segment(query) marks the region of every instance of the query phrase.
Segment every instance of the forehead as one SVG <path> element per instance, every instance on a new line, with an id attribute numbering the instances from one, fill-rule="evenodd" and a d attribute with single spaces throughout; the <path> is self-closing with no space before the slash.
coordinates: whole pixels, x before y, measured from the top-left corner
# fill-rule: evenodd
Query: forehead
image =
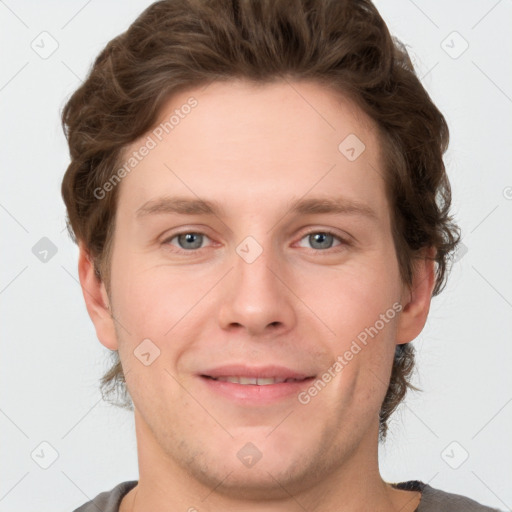
<path id="1" fill-rule="evenodd" d="M 183 91 L 171 97 L 160 111 L 158 121 L 153 128 L 124 150 L 124 161 L 133 160 L 133 167 L 120 184 L 119 208 L 133 213 L 144 203 L 158 196 L 173 195 L 207 198 L 213 197 L 235 207 L 272 207 L 313 192 L 315 196 L 340 194 L 349 199 L 370 202 L 377 210 L 386 208 L 380 143 L 375 123 L 346 98 L 314 82 L 280 82 L 258 85 L 242 81 L 214 82 L 208 86 Z M 144 146 L 151 149 L 141 151 Z"/>

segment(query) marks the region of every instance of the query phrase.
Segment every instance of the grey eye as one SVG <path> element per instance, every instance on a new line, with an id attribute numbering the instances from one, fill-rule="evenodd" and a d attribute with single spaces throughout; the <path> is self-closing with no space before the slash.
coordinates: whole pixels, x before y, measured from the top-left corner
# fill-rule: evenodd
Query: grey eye
<path id="1" fill-rule="evenodd" d="M 203 240 L 204 235 L 199 233 L 194 233 L 183 233 L 172 238 L 178 238 L 178 243 L 181 248 L 186 250 L 195 249 L 201 248 Z"/>
<path id="2" fill-rule="evenodd" d="M 328 249 L 333 247 L 333 243 L 336 238 L 339 238 L 329 233 L 321 232 L 317 232 L 315 233 L 311 233 L 304 238 L 308 237 L 308 242 L 313 249 Z"/>

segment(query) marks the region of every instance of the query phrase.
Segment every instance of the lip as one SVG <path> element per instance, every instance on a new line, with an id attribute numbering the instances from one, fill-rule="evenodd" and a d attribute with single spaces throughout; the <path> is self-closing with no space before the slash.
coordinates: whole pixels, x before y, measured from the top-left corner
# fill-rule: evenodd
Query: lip
<path id="1" fill-rule="evenodd" d="M 304 379 L 308 377 L 313 377 L 314 375 L 299 371 L 296 371 L 286 367 L 273 365 L 261 366 L 250 366 L 238 364 L 234 364 L 232 365 L 226 365 L 205 370 L 199 373 L 202 376 L 207 376 L 216 378 L 220 377 L 235 376 L 241 376 L 257 378 L 271 378 L 273 377 L 285 379 L 293 378 L 294 379 Z"/>
<path id="2" fill-rule="evenodd" d="M 244 365 L 227 365 L 202 371 L 198 376 L 210 392 L 225 398 L 238 405 L 267 405 L 296 396 L 302 390 L 308 386 L 315 376 L 280 366 L 251 367 Z M 299 379 L 302 380 L 263 385 L 243 384 L 215 380 L 211 377 L 226 377 L 228 376 L 238 376 L 262 378 Z"/>

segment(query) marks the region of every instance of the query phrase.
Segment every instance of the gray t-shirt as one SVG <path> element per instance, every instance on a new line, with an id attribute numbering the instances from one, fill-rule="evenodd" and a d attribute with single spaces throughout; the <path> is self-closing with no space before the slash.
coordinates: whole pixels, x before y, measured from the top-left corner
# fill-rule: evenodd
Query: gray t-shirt
<path id="1" fill-rule="evenodd" d="M 463 496 L 436 489 L 420 481 L 415 480 L 391 484 L 395 487 L 405 490 L 420 491 L 422 494 L 420 502 L 415 512 L 499 512 L 499 509 L 492 508 L 484 506 L 473 500 Z M 106 492 L 100 493 L 94 500 L 87 503 L 78 508 L 73 512 L 118 512 L 121 499 L 139 482 L 135 481 L 128 481 L 119 484 L 111 490 Z"/>

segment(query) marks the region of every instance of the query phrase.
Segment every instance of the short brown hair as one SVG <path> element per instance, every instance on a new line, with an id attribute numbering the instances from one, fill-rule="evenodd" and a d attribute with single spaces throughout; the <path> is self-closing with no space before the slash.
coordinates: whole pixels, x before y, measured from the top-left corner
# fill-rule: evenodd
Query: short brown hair
<path id="1" fill-rule="evenodd" d="M 373 4 L 368 0 L 162 0 L 152 4 L 121 34 L 109 42 L 97 57 L 85 81 L 74 93 L 63 108 L 62 123 L 69 144 L 71 159 L 62 183 L 62 195 L 68 211 L 67 226 L 72 239 L 84 243 L 95 263 L 98 279 L 103 279 L 109 292 L 110 246 L 113 236 L 116 209 L 117 187 L 99 201 L 93 192 L 109 180 L 122 163 L 123 149 L 153 127 L 163 106 L 173 93 L 209 83 L 239 78 L 263 85 L 278 80 L 304 80 L 315 81 L 354 101 L 377 125 L 383 146 L 386 190 L 391 207 L 394 243 L 403 282 L 411 285 L 414 265 L 422 248 L 435 248 L 436 278 L 433 295 L 437 295 L 445 286 L 450 254 L 460 240 L 460 230 L 449 215 L 451 191 L 443 160 L 449 137 L 447 123 L 418 79 L 404 45 L 390 35 L 385 23 Z M 414 365 L 414 347 L 408 343 L 397 346 L 389 386 L 380 411 L 379 440 L 385 439 L 388 418 L 403 399 L 409 387 L 416 389 L 409 381 Z M 114 350 L 112 366 L 102 379 L 101 388 L 104 398 L 117 394 L 116 405 L 132 408 L 118 354 Z"/>

